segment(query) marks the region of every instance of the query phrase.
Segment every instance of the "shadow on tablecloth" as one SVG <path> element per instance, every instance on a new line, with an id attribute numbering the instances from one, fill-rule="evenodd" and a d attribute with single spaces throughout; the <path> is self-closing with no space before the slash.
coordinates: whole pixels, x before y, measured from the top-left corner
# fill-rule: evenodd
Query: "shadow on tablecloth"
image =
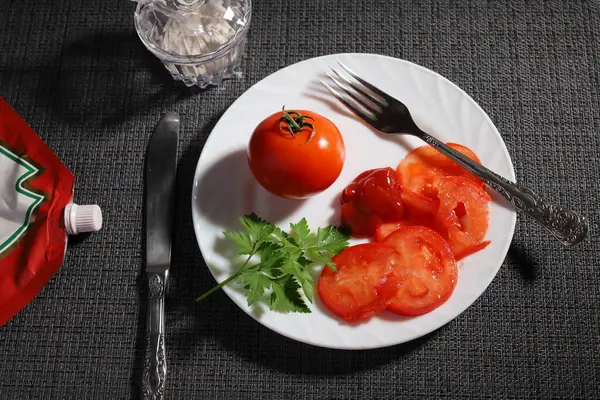
<path id="1" fill-rule="evenodd" d="M 149 112 L 162 106 L 198 93 L 200 89 L 186 87 L 180 82 L 173 80 L 160 61 L 145 48 L 133 30 L 114 33 L 102 33 L 85 36 L 64 45 L 62 51 L 53 59 L 33 58 L 30 65 L 11 65 L 7 74 L 27 72 L 27 79 L 39 82 L 34 93 L 36 103 L 46 108 L 57 118 L 67 123 L 76 124 L 84 123 L 99 126 L 117 125 L 140 112 Z"/>

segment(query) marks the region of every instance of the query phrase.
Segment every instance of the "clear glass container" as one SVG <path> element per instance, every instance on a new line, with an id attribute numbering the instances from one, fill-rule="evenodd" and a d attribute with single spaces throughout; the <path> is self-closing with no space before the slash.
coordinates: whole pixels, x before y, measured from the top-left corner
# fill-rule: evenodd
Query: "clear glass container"
<path id="1" fill-rule="evenodd" d="M 182 81 L 187 86 L 197 85 L 202 88 L 212 85 L 220 85 L 224 79 L 241 74 L 240 65 L 245 48 L 247 33 L 251 18 L 251 0 L 137 0 L 138 4 L 134 16 L 135 28 L 142 42 L 163 63 L 174 79 Z"/>

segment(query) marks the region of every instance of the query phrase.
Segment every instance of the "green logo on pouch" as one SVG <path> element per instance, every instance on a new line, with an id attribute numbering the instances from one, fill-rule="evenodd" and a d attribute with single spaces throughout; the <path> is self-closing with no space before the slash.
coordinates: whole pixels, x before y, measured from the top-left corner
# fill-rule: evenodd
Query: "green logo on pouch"
<path id="1" fill-rule="evenodd" d="M 11 151 L 4 143 L 0 142 L 0 214 L 4 217 L 0 229 L 0 258 L 23 238 L 31 221 L 33 221 L 37 208 L 45 201 L 45 195 L 29 186 L 28 182 L 40 174 L 42 169 Z"/>

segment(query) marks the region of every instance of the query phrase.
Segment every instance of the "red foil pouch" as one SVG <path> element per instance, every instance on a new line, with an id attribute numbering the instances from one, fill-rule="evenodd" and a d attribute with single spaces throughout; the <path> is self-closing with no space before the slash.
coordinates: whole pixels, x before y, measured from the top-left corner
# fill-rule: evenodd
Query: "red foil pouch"
<path id="1" fill-rule="evenodd" d="M 4 324 L 36 296 L 62 264 L 67 244 L 67 234 L 98 230 L 101 226 L 101 214 L 98 206 L 79 206 L 72 204 L 74 176 L 40 138 L 4 99 L 0 98 L 0 326 Z"/>

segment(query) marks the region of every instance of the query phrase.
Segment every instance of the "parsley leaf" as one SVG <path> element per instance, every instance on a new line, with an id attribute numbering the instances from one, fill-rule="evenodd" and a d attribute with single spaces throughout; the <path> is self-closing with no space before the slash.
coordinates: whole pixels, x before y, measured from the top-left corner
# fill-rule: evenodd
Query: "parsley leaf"
<path id="1" fill-rule="evenodd" d="M 348 243 L 349 237 L 341 232 L 340 230 L 334 227 L 330 226 L 326 228 L 319 228 L 317 233 L 317 237 L 316 244 L 313 248 L 317 251 L 323 252 L 323 251 L 327 252 L 331 254 L 336 254 L 340 252 L 348 246 L 349 242 Z"/>
<path id="2" fill-rule="evenodd" d="M 301 248 L 306 248 L 312 246 L 316 241 L 314 237 L 311 233 L 307 222 L 305 218 L 303 218 L 296 224 L 289 224 L 292 231 L 291 236 L 294 238 Z"/>
<path id="3" fill-rule="evenodd" d="M 316 242 L 313 246 L 306 249 L 307 255 L 313 262 L 324 264 L 336 272 L 338 271 L 331 259 L 332 256 L 339 253 L 349 245 L 349 237 L 336 228 L 331 226 L 325 228 L 319 228 L 317 232 Z"/>
<path id="4" fill-rule="evenodd" d="M 264 240 L 275 230 L 275 226 L 260 218 L 255 214 L 253 213 L 239 218 L 240 222 L 245 229 L 255 242 L 260 242 Z"/>
<path id="5" fill-rule="evenodd" d="M 272 234 L 275 239 L 285 248 L 292 252 L 298 248 L 298 245 L 295 239 L 291 236 L 277 227 L 276 227 Z"/>
<path id="6" fill-rule="evenodd" d="M 242 266 L 231 276 L 204 294 L 198 297 L 197 302 L 205 298 L 233 280 L 244 287 L 249 306 L 259 302 L 267 304 L 272 310 L 284 313 L 291 312 L 311 313 L 306 301 L 312 304 L 314 293 L 314 278 L 310 272 L 310 266 L 317 264 L 326 265 L 336 271 L 335 266 L 330 258 L 348 246 L 348 237 L 334 227 L 319 228 L 316 233 L 312 233 L 305 218 L 294 224 L 290 224 L 291 233 L 287 233 L 276 226 L 262 219 L 254 213 L 238 218 L 245 231 L 237 232 L 224 232 L 225 236 L 237 245 L 239 254 L 248 256 Z"/>
<path id="7" fill-rule="evenodd" d="M 323 255 L 318 251 L 313 248 L 309 248 L 311 249 L 307 249 L 307 256 L 312 263 L 321 264 L 323 264 L 330 268 L 335 272 L 337 272 L 337 269 L 334 264 L 329 257 Z"/>
<path id="8" fill-rule="evenodd" d="M 282 279 L 272 282 L 272 288 L 273 290 L 269 300 L 270 309 L 284 313 L 293 312 L 310 313 L 311 311 L 301 297 L 299 292 L 300 286 L 293 278 L 294 277 L 288 275 Z"/>
<path id="9" fill-rule="evenodd" d="M 224 235 L 238 246 L 238 254 L 243 255 L 248 255 L 252 253 L 254 244 L 250 236 L 247 232 L 224 232 Z"/>
<path id="10" fill-rule="evenodd" d="M 284 260 L 281 269 L 283 274 L 288 274 L 293 276 L 301 286 L 305 296 L 311 304 L 313 301 L 313 289 L 314 279 L 308 269 L 311 263 L 310 261 L 302 256 L 300 251 L 293 253 L 289 253 Z"/>
<path id="11" fill-rule="evenodd" d="M 264 292 L 272 285 L 269 277 L 260 272 L 260 268 L 252 267 L 253 268 L 248 268 L 242 271 L 237 280 L 241 284 L 243 285 L 246 290 L 246 294 L 248 306 L 250 306 L 261 299 L 262 299 Z"/>
<path id="12" fill-rule="evenodd" d="M 273 278 L 279 277 L 282 273 L 282 265 L 284 260 L 285 254 L 281 251 L 281 247 L 275 244 L 270 243 L 262 245 L 259 251 L 261 261 L 258 265 L 259 271 Z"/>
<path id="13" fill-rule="evenodd" d="M 294 276 L 300 284 L 305 295 L 309 302 L 313 303 L 313 290 L 314 278 L 310 273 L 308 268 L 311 263 L 308 259 L 301 256 L 294 262 L 296 269 Z"/>

